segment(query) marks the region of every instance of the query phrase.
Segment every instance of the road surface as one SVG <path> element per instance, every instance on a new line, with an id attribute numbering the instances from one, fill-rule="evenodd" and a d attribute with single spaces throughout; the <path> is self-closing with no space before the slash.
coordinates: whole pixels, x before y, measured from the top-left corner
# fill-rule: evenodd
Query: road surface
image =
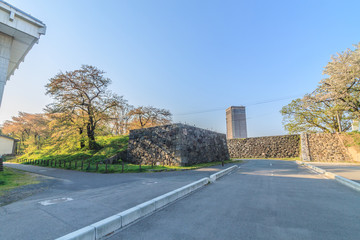
<path id="1" fill-rule="evenodd" d="M 241 166 L 239 170 L 205 187 L 191 195 L 120 231 L 110 238 L 111 240 L 124 239 L 155 239 L 159 240 L 202 239 L 267 239 L 282 239 L 286 240 L 295 239 L 330 239 L 343 240 L 360 239 L 360 193 L 336 182 L 313 172 L 292 162 L 269 160 L 251 160 Z"/>
<path id="2" fill-rule="evenodd" d="M 32 196 L 11 204 L 0 207 L 0 239 L 13 240 L 22 240 L 35 239 L 39 240 L 54 239 L 132 207 L 146 201 L 202 178 L 207 177 L 215 172 L 230 166 L 226 164 L 224 167 L 218 166 L 190 171 L 146 173 L 106 174 L 73 171 L 67 170 L 26 165 L 5 163 L 6 166 L 24 170 L 49 177 L 50 183 L 48 189 Z"/>
<path id="3" fill-rule="evenodd" d="M 316 162 L 308 162 L 312 165 L 316 166 L 325 170 L 341 176 L 357 182 L 360 183 L 360 164 L 358 163 L 336 163 Z"/>

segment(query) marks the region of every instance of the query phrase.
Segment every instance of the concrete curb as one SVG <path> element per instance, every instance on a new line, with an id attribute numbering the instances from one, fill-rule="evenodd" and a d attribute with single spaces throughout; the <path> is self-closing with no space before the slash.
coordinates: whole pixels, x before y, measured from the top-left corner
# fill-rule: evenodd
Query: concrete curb
<path id="1" fill-rule="evenodd" d="M 209 177 L 211 182 L 213 182 L 227 174 L 236 169 L 238 169 L 238 166 L 236 165 L 233 166 L 218 172 L 214 174 L 210 175 L 210 177 Z"/>
<path id="2" fill-rule="evenodd" d="M 360 184 L 356 182 L 327 171 L 323 169 L 316 167 L 308 163 L 297 161 L 295 162 L 299 165 L 302 165 L 328 177 L 328 178 L 333 179 L 342 184 L 355 190 L 360 191 Z"/>
<path id="3" fill-rule="evenodd" d="M 238 168 L 239 166 L 235 165 L 224 170 L 218 172 L 208 177 L 204 178 L 160 196 L 143 203 L 119 213 L 95 223 L 56 239 L 57 240 L 94 240 L 103 239 L 109 236 L 118 230 L 148 215 L 149 215 L 171 203 L 193 192 Z"/>

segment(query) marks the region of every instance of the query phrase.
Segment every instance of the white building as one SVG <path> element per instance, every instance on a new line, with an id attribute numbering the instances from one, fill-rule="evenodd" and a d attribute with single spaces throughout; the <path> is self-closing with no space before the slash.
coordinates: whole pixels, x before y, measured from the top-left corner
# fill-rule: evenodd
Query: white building
<path id="1" fill-rule="evenodd" d="M 7 154 L 16 154 L 17 147 L 17 143 L 19 141 L 15 139 L 7 136 L 1 135 L 0 136 L 0 156 Z"/>
<path id="2" fill-rule="evenodd" d="M 41 35 L 45 34 L 46 28 L 45 24 L 30 15 L 11 5 L 1 0 L 0 1 L 0 107 L 6 80 L 7 82 L 24 59 L 26 55 L 31 49 L 35 43 L 37 43 Z"/>

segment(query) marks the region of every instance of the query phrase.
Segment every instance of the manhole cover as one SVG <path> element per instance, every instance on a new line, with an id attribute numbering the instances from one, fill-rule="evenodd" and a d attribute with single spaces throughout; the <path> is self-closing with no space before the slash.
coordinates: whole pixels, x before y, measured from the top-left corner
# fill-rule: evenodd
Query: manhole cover
<path id="1" fill-rule="evenodd" d="M 60 198 L 48 200 L 43 201 L 39 202 L 41 205 L 45 206 L 49 205 L 56 204 L 64 202 L 70 201 L 74 200 L 72 198 L 68 198 L 64 197 L 65 198 Z"/>

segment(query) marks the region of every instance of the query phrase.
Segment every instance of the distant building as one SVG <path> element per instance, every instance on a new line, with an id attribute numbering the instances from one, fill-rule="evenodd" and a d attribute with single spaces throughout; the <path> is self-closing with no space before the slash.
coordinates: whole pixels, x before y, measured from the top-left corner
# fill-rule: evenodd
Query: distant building
<path id="1" fill-rule="evenodd" d="M 245 106 L 232 106 L 227 109 L 226 110 L 226 119 L 227 133 L 227 137 L 228 139 L 239 138 L 247 138 L 247 130 L 246 119 Z"/>
<path id="2" fill-rule="evenodd" d="M 3 155 L 11 155 L 16 154 L 17 148 L 17 143 L 20 141 L 18 140 L 7 136 L 1 135 L 0 136 L 0 156 Z"/>

